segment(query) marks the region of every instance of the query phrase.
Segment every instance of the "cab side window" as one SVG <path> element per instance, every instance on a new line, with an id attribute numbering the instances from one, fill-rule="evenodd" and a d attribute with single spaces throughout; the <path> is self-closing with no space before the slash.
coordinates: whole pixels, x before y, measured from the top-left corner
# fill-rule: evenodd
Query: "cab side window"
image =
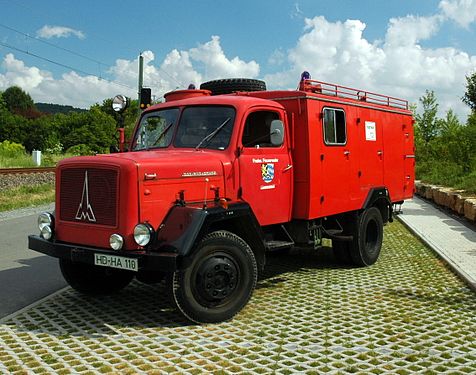
<path id="1" fill-rule="evenodd" d="M 280 147 L 278 146 L 273 146 L 270 139 L 270 131 L 271 121 L 279 119 L 279 113 L 268 111 L 258 111 L 250 114 L 247 119 L 245 125 L 242 140 L 243 147 L 252 147 L 256 148 L 267 147 Z"/>
<path id="2" fill-rule="evenodd" d="M 324 108 L 323 113 L 323 126 L 324 140 L 326 145 L 345 145 L 347 140 L 346 129 L 345 113 L 342 109 Z"/>

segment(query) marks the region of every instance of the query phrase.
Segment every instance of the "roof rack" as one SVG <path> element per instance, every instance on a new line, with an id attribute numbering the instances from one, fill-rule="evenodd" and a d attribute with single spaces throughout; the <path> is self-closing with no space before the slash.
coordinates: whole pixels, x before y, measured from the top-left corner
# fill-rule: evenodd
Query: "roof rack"
<path id="1" fill-rule="evenodd" d="M 331 96 L 335 96 L 365 102 L 402 109 L 409 109 L 409 105 L 407 100 L 374 93 L 368 91 L 360 90 L 338 85 L 308 79 L 301 82 L 299 89 L 303 91 L 316 93 Z"/>

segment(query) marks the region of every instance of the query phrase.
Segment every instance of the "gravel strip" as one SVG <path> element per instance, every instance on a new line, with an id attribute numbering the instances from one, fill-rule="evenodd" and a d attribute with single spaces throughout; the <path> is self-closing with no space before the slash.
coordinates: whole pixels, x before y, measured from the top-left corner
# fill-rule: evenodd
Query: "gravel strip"
<path id="1" fill-rule="evenodd" d="M 26 185 L 38 185 L 55 182 L 55 172 L 50 172 L 48 173 L 42 173 L 20 174 L 8 174 L 0 176 L 0 192 L 14 187 Z"/>
<path id="2" fill-rule="evenodd" d="M 1 175 L 0 180 L 0 193 L 5 190 L 20 186 L 28 186 L 38 185 L 55 182 L 55 175 L 54 171 L 49 173 L 16 174 Z M 0 212 L 0 222 L 6 220 L 18 218 L 35 214 L 45 211 L 50 212 L 54 210 L 54 202 L 49 204 L 32 207 L 28 207 L 10 211 Z"/>

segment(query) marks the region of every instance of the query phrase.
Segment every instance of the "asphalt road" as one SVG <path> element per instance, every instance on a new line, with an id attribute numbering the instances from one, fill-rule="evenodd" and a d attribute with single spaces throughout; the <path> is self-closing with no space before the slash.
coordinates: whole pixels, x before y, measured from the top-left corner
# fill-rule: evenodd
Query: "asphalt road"
<path id="1" fill-rule="evenodd" d="M 66 285 L 59 270 L 57 259 L 40 254 L 28 249 L 27 244 L 27 235 L 37 233 L 38 231 L 36 222 L 39 209 L 29 209 L 0 215 L 0 318 L 12 313 L 58 290 Z"/>

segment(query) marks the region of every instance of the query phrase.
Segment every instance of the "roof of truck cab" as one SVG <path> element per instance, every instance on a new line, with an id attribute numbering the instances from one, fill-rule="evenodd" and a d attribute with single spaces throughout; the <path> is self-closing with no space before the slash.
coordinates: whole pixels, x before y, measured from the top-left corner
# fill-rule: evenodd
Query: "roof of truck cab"
<path id="1" fill-rule="evenodd" d="M 281 104 L 275 101 L 256 97 L 251 94 L 253 93 L 235 93 L 237 94 L 216 95 L 195 97 L 178 100 L 169 101 L 151 106 L 145 112 L 157 110 L 162 108 L 198 105 L 224 105 L 238 107 L 245 106 L 243 107 L 260 106 L 269 106 L 282 109 L 283 107 Z"/>

